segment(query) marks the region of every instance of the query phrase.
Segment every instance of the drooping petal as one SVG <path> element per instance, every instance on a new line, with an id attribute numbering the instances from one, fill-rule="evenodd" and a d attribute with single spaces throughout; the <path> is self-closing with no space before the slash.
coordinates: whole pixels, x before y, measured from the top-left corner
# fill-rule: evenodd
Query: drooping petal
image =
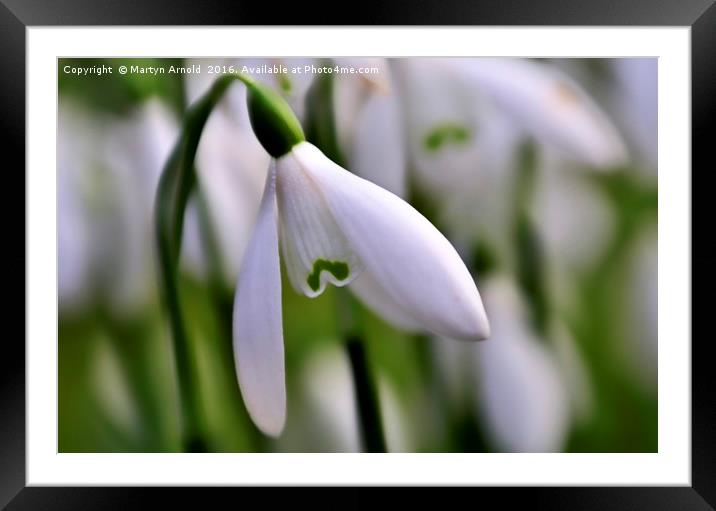
<path id="1" fill-rule="evenodd" d="M 256 424 L 266 434 L 277 436 L 282 431 L 285 420 L 286 403 L 281 298 L 281 284 L 278 243 L 278 233 L 275 194 L 276 166 L 272 162 L 267 179 L 257 221 L 240 269 L 233 311 L 233 329 L 235 364 L 242 395 L 249 413 Z"/>
<path id="2" fill-rule="evenodd" d="M 391 296 L 385 292 L 383 288 L 370 271 L 364 271 L 359 278 L 352 283 L 350 289 L 367 307 L 377 314 L 383 317 L 389 322 L 400 329 L 411 332 L 416 332 L 422 329 L 421 325 L 407 312 L 403 308 L 401 304 L 393 300 Z"/>
<path id="3" fill-rule="evenodd" d="M 330 160 L 309 143 L 300 143 L 291 151 L 296 160 L 310 175 L 322 195 L 345 238 L 392 303 L 397 304 L 423 329 L 455 338 L 476 340 L 489 336 L 489 327 L 481 299 L 472 277 L 452 245 L 433 225 L 404 200 L 372 183 L 348 172 Z"/>
<path id="4" fill-rule="evenodd" d="M 364 269 L 363 263 L 349 244 L 330 211 L 327 203 L 316 182 L 291 152 L 277 161 L 277 193 L 281 235 L 281 247 L 289 278 L 295 290 L 310 297 L 315 297 L 321 294 L 328 283 L 338 286 L 345 286 L 354 280 Z"/>
<path id="5" fill-rule="evenodd" d="M 486 305 L 490 314 L 492 333 L 490 340 L 475 347 L 474 358 L 478 369 L 475 373 L 478 386 L 477 406 L 484 418 L 488 433 L 498 450 L 509 452 L 548 452 L 559 451 L 563 445 L 569 419 L 569 399 L 561 375 L 552 354 L 541 340 L 530 330 L 517 289 L 509 280 L 496 280 L 488 283 L 484 291 Z"/>
<path id="6" fill-rule="evenodd" d="M 621 137 L 612 123 L 603 111 L 575 81 L 554 67 L 524 59 L 502 59 L 481 58 L 477 59 L 446 59 L 440 62 L 443 68 L 470 80 L 493 99 L 500 108 L 510 115 L 537 138 L 548 144 L 553 144 L 580 161 L 599 167 L 606 167 L 623 163 L 626 158 L 626 150 Z"/>

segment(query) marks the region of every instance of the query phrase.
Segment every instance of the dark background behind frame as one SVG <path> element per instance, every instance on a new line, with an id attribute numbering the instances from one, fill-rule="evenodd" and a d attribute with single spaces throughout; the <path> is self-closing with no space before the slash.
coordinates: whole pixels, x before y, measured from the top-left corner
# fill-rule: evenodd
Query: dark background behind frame
<path id="1" fill-rule="evenodd" d="M 4 168 L 5 200 L 0 201 L 4 228 L 12 235 L 5 238 L 9 283 L 22 294 L 8 296 L 8 318 L 19 324 L 25 304 L 24 275 L 17 268 L 25 265 L 25 224 L 17 221 L 18 211 L 25 210 L 25 116 L 25 27 L 36 25 L 182 25 L 259 24 L 265 25 L 296 24 L 408 25 L 429 24 L 464 25 L 651 25 L 692 26 L 692 168 L 713 173 L 712 132 L 716 110 L 716 10 L 713 0 L 575 0 L 429 1 L 421 0 L 394 2 L 361 1 L 359 8 L 334 11 L 301 2 L 277 6 L 266 2 L 163 0 L 0 0 L 0 125 Z M 692 344 L 692 488 L 581 488 L 478 489 L 505 504 L 521 504 L 531 508 L 605 509 L 714 509 L 716 505 L 716 396 L 714 382 L 713 358 L 706 353 L 712 341 L 711 336 L 696 338 Z M 166 507 L 172 498 L 186 504 L 206 505 L 206 491 L 191 493 L 187 490 L 23 488 L 25 484 L 25 321 L 16 336 L 4 338 L 0 359 L 0 507 L 11 501 L 7 509 L 106 509 L 150 506 L 149 496 L 160 497 Z M 353 489 L 338 496 L 321 489 L 321 501 L 332 507 L 360 508 L 379 497 L 369 489 Z M 692 265 L 699 268 L 699 281 L 705 286 L 707 264 L 694 257 Z M 314 492 L 299 489 L 291 495 L 313 500 Z M 421 490 L 409 494 L 423 504 L 431 502 Z M 224 489 L 221 493 L 228 497 L 247 489 Z M 266 499 L 266 492 L 251 491 L 249 496 Z M 684 342 L 688 339 L 672 339 L 668 342 Z"/>

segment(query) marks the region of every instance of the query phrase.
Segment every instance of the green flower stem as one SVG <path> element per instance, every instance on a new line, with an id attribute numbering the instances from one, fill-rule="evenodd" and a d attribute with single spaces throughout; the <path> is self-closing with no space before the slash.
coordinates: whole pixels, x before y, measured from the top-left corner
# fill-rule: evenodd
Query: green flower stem
<path id="1" fill-rule="evenodd" d="M 206 445 L 201 433 L 199 406 L 194 368 L 191 359 L 191 348 L 181 308 L 179 293 L 179 277 L 178 266 L 185 209 L 189 197 L 196 184 L 194 160 L 203 129 L 210 114 L 231 83 L 242 78 L 238 75 L 225 75 L 216 81 L 208 92 L 187 111 L 180 136 L 163 170 L 156 195 L 155 218 L 156 240 L 158 254 L 160 286 L 168 312 L 173 343 L 181 416 L 182 446 L 185 451 L 206 451 Z"/>
<path id="2" fill-rule="evenodd" d="M 387 452 L 385 439 L 382 426 L 382 420 L 375 386 L 369 370 L 368 362 L 363 340 L 357 336 L 352 336 L 347 339 L 346 346 L 350 361 L 360 424 L 361 433 L 365 452 L 382 453 Z"/>
<path id="3" fill-rule="evenodd" d="M 363 448 L 365 452 L 387 452 L 378 397 L 373 376 L 370 370 L 360 316 L 362 312 L 361 307 L 346 289 L 336 289 L 337 295 L 337 311 L 339 336 L 345 341 L 345 348 L 349 357 L 354 389 Z"/>
<path id="4" fill-rule="evenodd" d="M 518 282 L 528 298 L 533 323 L 538 332 L 545 335 L 549 329 L 550 311 L 551 307 L 546 280 L 547 264 L 543 246 L 536 228 L 529 212 L 534 200 L 537 169 L 537 149 L 534 141 L 527 141 L 522 146 L 520 152 L 515 200 L 514 238 L 516 245 Z"/>

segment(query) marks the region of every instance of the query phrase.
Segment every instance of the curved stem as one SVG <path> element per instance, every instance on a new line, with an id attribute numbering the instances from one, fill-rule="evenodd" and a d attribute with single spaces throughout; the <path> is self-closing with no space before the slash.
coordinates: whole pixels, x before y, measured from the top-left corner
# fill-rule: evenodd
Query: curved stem
<path id="1" fill-rule="evenodd" d="M 247 81 L 239 75 L 225 75 L 214 82 L 210 90 L 187 111 L 180 136 L 162 172 L 156 196 L 155 215 L 156 243 L 158 252 L 160 287 L 169 316 L 173 344 L 181 414 L 182 448 L 187 451 L 205 451 L 206 445 L 201 434 L 199 406 L 194 368 L 191 361 L 191 347 L 181 308 L 178 265 L 185 209 L 190 194 L 196 183 L 194 160 L 203 129 L 210 114 L 231 83 L 236 80 Z"/>

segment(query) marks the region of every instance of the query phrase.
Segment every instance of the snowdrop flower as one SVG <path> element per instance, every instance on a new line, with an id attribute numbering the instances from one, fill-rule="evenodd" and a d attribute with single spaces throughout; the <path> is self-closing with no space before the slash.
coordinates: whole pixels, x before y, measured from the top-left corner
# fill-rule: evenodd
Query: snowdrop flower
<path id="1" fill-rule="evenodd" d="M 76 309 L 98 295 L 123 313 L 135 311 L 149 298 L 154 280 L 150 278 L 153 267 L 151 236 L 151 216 L 154 193 L 164 161 L 170 150 L 178 130 L 178 124 L 169 111 L 158 101 L 148 101 L 126 119 L 102 118 L 63 103 L 58 116 L 58 289 L 60 305 L 63 309 L 68 305 Z"/>
<path id="2" fill-rule="evenodd" d="M 614 233 L 615 215 L 606 197 L 592 182 L 586 180 L 551 148 L 544 148 L 539 155 L 539 172 L 536 180 L 532 212 L 536 227 L 540 233 L 549 257 L 558 269 L 583 271 L 597 262 Z"/>
<path id="3" fill-rule="evenodd" d="M 597 168 L 607 168 L 623 164 L 627 158 L 626 149 L 619 133 L 603 111 L 575 81 L 555 67 L 525 59 L 482 59 L 449 59 L 440 61 L 440 65 L 447 70 L 451 70 L 454 76 L 478 87 L 493 100 L 498 107 L 514 119 L 537 140 L 560 149 L 565 155 Z"/>
<path id="4" fill-rule="evenodd" d="M 255 423 L 267 434 L 276 436 L 282 431 L 285 420 L 285 391 L 279 251 L 282 255 L 289 280 L 296 291 L 310 297 L 320 296 L 327 284 L 343 286 L 353 283 L 358 296 L 379 313 L 398 320 L 402 324 L 462 339 L 482 339 L 489 335 L 488 322 L 474 281 L 453 247 L 441 233 L 411 206 L 395 195 L 343 169 L 305 140 L 299 122 L 277 93 L 246 79 L 249 88 L 248 101 L 252 125 L 257 137 L 272 158 L 255 228 L 241 265 L 234 304 L 234 346 L 238 380 L 247 408 Z M 365 284 L 359 292 L 355 287 L 361 282 Z"/>
<path id="5" fill-rule="evenodd" d="M 405 197 L 407 192 L 406 153 L 404 146 L 404 135 L 397 88 L 390 68 L 386 59 L 372 58 L 351 59 L 341 58 L 335 60 L 338 66 L 351 66 L 355 68 L 377 68 L 378 74 L 352 75 L 336 75 L 335 80 L 334 109 L 336 120 L 336 128 L 339 144 L 343 150 L 349 166 L 354 173 L 388 190 L 401 197 Z"/>
<path id="6" fill-rule="evenodd" d="M 424 190 L 442 197 L 439 211 L 441 221 L 451 230 L 451 238 L 469 243 L 477 236 L 490 244 L 501 260 L 509 261 L 512 251 L 513 196 L 515 192 L 518 148 L 527 135 L 539 142 L 538 161 L 538 187 L 534 214 L 538 225 L 554 244 L 554 252 L 574 266 L 582 268 L 593 260 L 611 233 L 611 216 L 605 201 L 579 179 L 565 180 L 567 173 L 552 170 L 571 168 L 577 163 L 603 169 L 623 163 L 626 157 L 624 145 L 616 129 L 603 112 L 578 84 L 553 66 L 522 59 L 477 59 L 417 59 L 395 63 L 403 98 L 409 152 L 416 183 Z M 587 228 L 578 221 L 587 219 Z"/>
<path id="7" fill-rule="evenodd" d="M 93 254 L 92 224 L 91 217 L 88 213 L 88 196 L 91 189 L 90 175 L 93 164 L 97 159 L 96 148 L 99 144 L 98 135 L 99 127 L 93 118 L 70 103 L 62 101 L 58 111 L 58 147 L 57 152 L 58 162 L 57 185 L 58 271 L 58 304 L 62 312 L 75 312 L 88 303 L 91 293 Z"/>
<path id="8" fill-rule="evenodd" d="M 499 279 L 490 281 L 484 290 L 485 302 L 490 316 L 492 333 L 490 342 L 474 346 L 474 357 L 477 367 L 476 375 L 479 390 L 477 404 L 484 418 L 490 437 L 500 451 L 515 452 L 548 452 L 559 451 L 563 446 L 569 422 L 569 398 L 562 375 L 552 354 L 531 330 L 527 323 L 523 304 L 520 299 L 517 288 L 509 280 Z"/>
<path id="9" fill-rule="evenodd" d="M 350 363 L 344 351 L 334 345 L 311 356 L 302 367 L 302 383 L 308 399 L 308 411 L 311 415 L 311 433 L 320 435 L 321 444 L 329 443 L 328 452 L 360 452 L 361 441 L 359 428 L 355 391 L 351 374 Z"/>

